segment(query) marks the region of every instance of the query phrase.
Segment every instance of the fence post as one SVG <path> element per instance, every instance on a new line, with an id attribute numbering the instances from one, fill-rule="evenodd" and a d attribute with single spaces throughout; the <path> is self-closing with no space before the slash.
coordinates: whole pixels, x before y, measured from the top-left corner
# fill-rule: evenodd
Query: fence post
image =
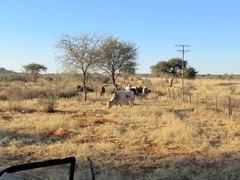
<path id="1" fill-rule="evenodd" d="M 233 110 L 234 108 L 238 109 L 240 106 L 240 102 L 228 96 L 227 98 L 225 97 L 221 97 L 217 96 L 216 94 L 215 99 L 215 110 L 218 114 L 218 107 L 221 111 L 222 107 L 224 112 L 228 113 L 229 117 L 233 115 Z M 178 100 L 181 98 L 183 98 L 183 103 L 186 99 L 187 102 L 187 95 L 186 97 L 183 93 L 183 91 L 175 91 L 174 89 L 168 88 L 166 93 L 168 93 L 168 98 L 170 98 L 172 100 L 176 99 Z M 214 97 L 210 96 L 210 98 L 209 99 L 207 94 L 205 94 L 205 105 L 205 106 L 207 110 L 210 103 L 210 109 L 211 107 L 211 103 L 213 104 L 213 108 L 214 106 Z M 204 102 L 202 102 L 201 103 L 201 98 L 199 93 L 196 93 L 196 108 L 198 108 L 200 107 L 202 103 L 204 104 Z M 192 103 L 192 95 L 194 94 L 189 94 L 189 100 L 190 106 Z M 224 102 L 222 104 L 222 98 L 224 98 Z M 225 111 L 226 107 L 228 112 Z M 219 105 L 218 102 L 220 102 L 221 103 Z M 185 100 L 184 97 L 184 95 L 185 96 Z M 193 103 L 195 103 L 194 100 Z M 209 100 L 210 102 L 207 101 Z M 219 100 L 220 97 L 220 101 Z M 212 100 L 213 102 L 211 102 Z M 223 107 L 222 106 L 223 104 Z"/>
<path id="2" fill-rule="evenodd" d="M 230 117 L 232 114 L 232 110 L 231 97 L 228 97 L 228 111 Z"/>

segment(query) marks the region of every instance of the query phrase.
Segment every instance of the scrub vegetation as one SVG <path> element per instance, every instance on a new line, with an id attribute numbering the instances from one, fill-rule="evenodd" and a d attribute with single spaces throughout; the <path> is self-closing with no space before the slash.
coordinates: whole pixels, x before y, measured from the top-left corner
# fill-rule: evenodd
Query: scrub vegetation
<path id="1" fill-rule="evenodd" d="M 146 85 L 153 90 L 146 99 L 136 97 L 132 108 L 126 105 L 106 109 L 106 103 L 111 97 L 112 85 L 107 86 L 105 96 L 99 96 L 98 89 L 101 84 L 106 83 L 106 78 L 93 78 L 88 82 L 96 91 L 88 94 L 88 100 L 84 101 L 83 93 L 76 90 L 77 79 L 69 75 L 41 75 L 36 82 L 29 82 L 23 81 L 21 75 L 1 75 L 0 88 L 0 170 L 17 164 L 69 157 L 73 155 L 76 159 L 75 179 L 91 179 L 92 175 L 90 170 L 88 158 L 92 161 L 96 179 L 236 179 L 240 179 L 240 76 L 199 76 L 194 80 L 184 80 L 185 99 L 177 96 L 181 91 L 182 83 L 180 79 L 175 79 L 171 88 L 169 86 L 171 80 L 166 77 L 155 78 L 145 75 L 137 75 L 129 77 L 120 77 L 118 83 L 123 87 L 128 84 L 137 85 Z M 46 170 L 42 169 L 35 170 L 40 176 L 52 179 L 65 179 L 68 175 L 68 167 L 65 172 L 55 167 Z M 229 97 L 234 98 L 234 104 L 232 113 L 230 116 L 227 101 Z M 206 95 L 209 103 L 206 106 Z M 189 98 L 191 94 L 191 102 Z"/>

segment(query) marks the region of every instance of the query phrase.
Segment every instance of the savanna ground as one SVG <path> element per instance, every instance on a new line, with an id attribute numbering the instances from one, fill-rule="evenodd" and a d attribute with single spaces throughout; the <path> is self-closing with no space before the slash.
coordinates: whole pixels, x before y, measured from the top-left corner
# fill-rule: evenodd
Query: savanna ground
<path id="1" fill-rule="evenodd" d="M 101 97 L 96 93 L 88 93 L 88 101 L 84 103 L 81 92 L 76 96 L 65 98 L 59 98 L 54 105 L 54 110 L 51 114 L 42 109 L 42 102 L 37 98 L 10 100 L 15 94 L 24 91 L 30 92 L 29 89 L 36 91 L 44 87 L 48 89 L 53 86 L 66 90 L 74 84 L 67 79 L 56 78 L 57 83 L 45 78 L 35 83 L 22 82 L 17 80 L 9 82 L 5 79 L 1 79 L 0 124 L 0 170 L 10 166 L 30 162 L 36 162 L 73 156 L 77 159 L 74 179 L 92 179 L 88 156 L 92 162 L 96 179 L 230 179 L 240 179 L 240 108 L 238 104 L 230 117 L 223 100 L 218 99 L 218 106 L 214 104 L 216 96 L 225 98 L 230 96 L 240 100 L 240 78 L 234 78 L 208 78 L 192 80 L 185 80 L 186 93 L 192 94 L 191 103 L 187 100 L 169 97 L 168 80 L 159 78 L 135 78 L 122 80 L 121 84 L 147 84 L 152 87 L 158 87 L 145 99 L 136 98 L 132 109 L 128 106 L 106 109 L 106 103 L 111 97 L 110 92 Z M 61 167 L 61 169 L 54 167 L 29 172 L 38 174 L 43 179 L 66 179 L 68 175 L 68 167 Z M 176 80 L 172 89 L 176 91 L 181 85 L 181 80 Z M 209 101 L 207 107 L 204 101 L 206 95 L 213 101 Z M 195 96 L 198 93 L 200 103 L 196 106 Z M 14 103 L 17 107 L 11 108 Z M 200 93 L 204 97 L 202 101 Z"/>

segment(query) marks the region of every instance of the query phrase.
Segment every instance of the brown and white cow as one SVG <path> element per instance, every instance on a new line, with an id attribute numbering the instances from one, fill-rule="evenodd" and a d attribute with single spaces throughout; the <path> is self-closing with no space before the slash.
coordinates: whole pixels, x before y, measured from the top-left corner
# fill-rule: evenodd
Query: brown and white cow
<path id="1" fill-rule="evenodd" d="M 134 100 L 135 97 L 133 92 L 131 91 L 118 91 L 114 93 L 113 94 L 113 95 L 111 99 L 107 102 L 107 108 L 111 108 L 112 106 L 116 105 L 116 109 L 118 105 L 129 104 L 132 108 Z"/>
<path id="2" fill-rule="evenodd" d="M 102 86 L 100 86 L 99 90 L 100 96 L 104 95 L 105 91 L 105 88 L 103 84 Z"/>

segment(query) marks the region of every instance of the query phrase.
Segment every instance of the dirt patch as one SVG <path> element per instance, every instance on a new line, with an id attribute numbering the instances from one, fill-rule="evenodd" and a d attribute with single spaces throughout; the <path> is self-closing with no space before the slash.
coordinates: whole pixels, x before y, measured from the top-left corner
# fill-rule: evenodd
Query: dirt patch
<path id="1" fill-rule="evenodd" d="M 160 156 L 162 156 L 166 155 L 167 151 L 166 153 L 166 147 L 165 149 L 164 145 L 160 144 L 153 143 L 155 144 L 146 144 L 144 147 L 145 152 L 147 152 L 147 153 L 152 155 L 154 154 Z"/>
<path id="2" fill-rule="evenodd" d="M 73 131 L 65 130 L 64 130 L 61 128 L 58 129 L 47 133 L 47 134 L 52 136 L 56 136 L 69 135 L 75 133 Z"/>
<path id="3" fill-rule="evenodd" d="M 182 146 L 174 146 L 167 144 L 161 144 L 153 143 L 155 144 L 146 145 L 144 149 L 148 154 L 157 155 L 162 157 L 173 156 L 183 155 L 191 158 L 196 156 L 200 153 L 196 152 L 188 152 L 186 148 Z"/>

